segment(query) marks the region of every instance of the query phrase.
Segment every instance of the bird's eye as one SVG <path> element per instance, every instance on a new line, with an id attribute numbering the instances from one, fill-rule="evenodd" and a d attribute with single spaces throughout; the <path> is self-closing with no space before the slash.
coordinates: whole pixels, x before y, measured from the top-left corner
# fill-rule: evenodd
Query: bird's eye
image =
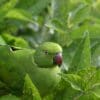
<path id="1" fill-rule="evenodd" d="M 48 52 L 48 51 L 44 51 L 44 52 L 47 56 Z"/>

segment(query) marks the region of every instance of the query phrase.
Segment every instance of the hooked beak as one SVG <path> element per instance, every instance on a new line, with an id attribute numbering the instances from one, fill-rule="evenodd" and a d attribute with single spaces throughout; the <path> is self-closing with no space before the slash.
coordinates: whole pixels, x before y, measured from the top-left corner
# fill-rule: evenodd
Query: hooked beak
<path id="1" fill-rule="evenodd" d="M 57 53 L 53 59 L 53 64 L 60 66 L 61 66 L 62 62 L 62 53 Z"/>

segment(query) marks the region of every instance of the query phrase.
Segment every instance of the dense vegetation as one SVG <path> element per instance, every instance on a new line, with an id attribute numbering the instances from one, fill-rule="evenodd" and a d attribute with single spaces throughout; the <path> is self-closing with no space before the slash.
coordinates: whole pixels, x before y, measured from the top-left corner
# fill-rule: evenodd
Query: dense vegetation
<path id="1" fill-rule="evenodd" d="M 44 100 L 95 100 L 99 100 L 100 98 L 100 0 L 0 0 L 0 45 L 2 45 L 6 44 L 18 47 L 25 48 L 31 48 L 35 49 L 40 44 L 46 41 L 50 41 L 55 42 L 61 45 L 63 49 L 63 59 L 64 61 L 62 66 L 62 70 L 63 72 L 62 77 L 63 83 L 60 84 L 59 89 L 44 98 Z M 11 100 L 15 100 L 15 96 L 13 96 Z M 8 96 L 4 96 L 8 98 L 10 97 Z"/>

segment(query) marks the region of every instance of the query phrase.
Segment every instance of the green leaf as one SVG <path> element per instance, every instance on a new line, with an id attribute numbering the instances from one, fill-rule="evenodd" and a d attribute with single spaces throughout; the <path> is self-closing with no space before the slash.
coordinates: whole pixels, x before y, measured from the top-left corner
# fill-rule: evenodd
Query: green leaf
<path id="1" fill-rule="evenodd" d="M 36 1 L 39 1 L 37 0 L 30 0 L 30 2 L 27 0 L 19 0 L 16 6 L 17 8 L 28 9 L 36 3 Z"/>
<path id="2" fill-rule="evenodd" d="M 74 56 L 71 64 L 69 70 L 71 71 L 75 71 L 76 72 L 85 68 L 87 68 L 91 66 L 91 55 L 90 44 L 89 33 L 86 32 L 85 37 L 82 39 L 80 45 L 79 43 L 79 47 L 78 47 Z"/>
<path id="3" fill-rule="evenodd" d="M 99 98 L 98 98 L 91 93 L 86 93 L 88 94 L 82 94 L 75 97 L 74 96 L 74 100 L 99 100 Z"/>
<path id="4" fill-rule="evenodd" d="M 67 8 L 69 7 L 68 4 L 69 3 L 71 2 L 68 0 L 67 1 L 65 0 L 60 1 L 62 0 L 52 0 L 52 11 L 54 12 L 51 12 L 52 16 L 52 17 L 57 18 L 58 18 L 64 21 L 64 20 L 67 16 L 67 13 L 68 9 Z M 66 7 L 66 5 L 67 5 L 67 6 Z M 64 15 L 66 16 L 63 16 Z"/>
<path id="5" fill-rule="evenodd" d="M 16 3 L 17 5 L 18 0 L 10 0 L 8 1 L 0 7 L 1 11 L 8 11 L 15 7 Z"/>
<path id="6" fill-rule="evenodd" d="M 92 5 L 92 4 L 96 2 L 95 0 L 85 0 L 87 3 Z"/>
<path id="7" fill-rule="evenodd" d="M 95 46 L 92 57 L 92 64 L 96 66 L 96 67 L 100 67 L 100 41 L 97 42 L 99 43 Z"/>
<path id="8" fill-rule="evenodd" d="M 29 100 L 27 99 L 32 100 L 41 100 L 41 98 L 38 90 L 33 83 L 30 78 L 28 74 L 25 76 L 24 90 L 23 93 L 23 98 L 22 96 L 23 100 Z"/>
<path id="9" fill-rule="evenodd" d="M 89 6 L 85 4 L 79 4 L 81 5 L 77 5 L 79 6 L 74 10 L 70 12 L 69 18 L 68 23 L 69 21 L 68 25 L 69 24 L 68 26 L 70 26 L 70 24 L 74 25 L 74 26 L 79 23 L 81 23 L 85 20 L 90 16 L 90 6 Z"/>
<path id="10" fill-rule="evenodd" d="M 100 25 L 98 24 L 93 24 L 95 25 L 89 24 L 88 23 L 86 24 L 81 26 L 76 28 L 77 29 L 73 29 L 71 33 L 71 38 L 73 39 L 77 39 L 82 38 L 84 32 L 87 31 L 89 32 L 90 36 L 90 38 L 100 38 Z"/>
<path id="11" fill-rule="evenodd" d="M 44 9 L 45 8 L 50 4 L 51 0 L 38 0 L 38 1 L 33 7 L 32 5 L 30 9 L 29 9 L 33 15 L 36 15 L 42 13 L 42 12 Z"/>
<path id="12" fill-rule="evenodd" d="M 81 91 L 78 91 L 74 89 L 69 85 L 66 85 L 66 89 L 65 87 L 62 91 L 60 91 L 55 95 L 54 100 L 74 100 L 74 97 L 78 97 L 76 96 L 80 95 Z"/>
<path id="13" fill-rule="evenodd" d="M 100 98 L 100 83 L 96 83 L 98 84 L 94 84 L 92 89 L 92 93 L 97 97 Z"/>
<path id="14" fill-rule="evenodd" d="M 13 9 L 9 11 L 5 16 L 5 18 L 15 19 L 29 22 L 34 23 L 32 16 L 32 15 L 24 10 L 20 9 Z"/>
<path id="15" fill-rule="evenodd" d="M 10 10 L 14 8 L 17 3 L 18 0 L 10 0 L 8 1 L 1 6 L 0 9 L 0 17 L 1 17 L 0 19 L 1 23 L 4 19 L 5 14 Z"/>
<path id="16" fill-rule="evenodd" d="M 27 42 L 22 38 L 20 37 L 16 37 L 8 33 L 4 33 L 3 32 L 2 37 L 6 42 L 8 45 L 11 45 L 19 47 L 28 48 L 29 46 Z"/>
<path id="17" fill-rule="evenodd" d="M 79 91 L 83 91 L 85 83 L 84 82 L 80 76 L 75 74 L 63 74 L 61 75 L 64 80 L 69 83 L 70 83 L 71 87 L 74 89 Z"/>
<path id="18" fill-rule="evenodd" d="M 1 37 L 3 36 L 0 36 L 0 44 L 2 45 L 6 44 L 5 40 Z"/>
<path id="19" fill-rule="evenodd" d="M 21 99 L 11 94 L 8 95 L 2 96 L 1 95 L 0 100 L 21 100 Z"/>
<path id="20" fill-rule="evenodd" d="M 41 13 L 48 5 L 51 1 L 52 0 L 30 0 L 30 2 L 27 0 L 23 0 L 19 1 L 19 2 L 17 6 L 18 8 L 22 8 L 25 9 L 30 12 L 34 15 L 37 15 Z"/>

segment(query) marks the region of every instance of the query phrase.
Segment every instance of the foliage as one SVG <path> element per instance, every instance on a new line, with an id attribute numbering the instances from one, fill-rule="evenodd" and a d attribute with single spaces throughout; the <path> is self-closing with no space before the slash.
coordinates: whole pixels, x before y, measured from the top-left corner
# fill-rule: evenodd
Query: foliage
<path id="1" fill-rule="evenodd" d="M 27 99 L 34 100 L 41 100 L 40 94 L 39 93 L 37 89 L 33 83 L 32 82 L 28 74 L 25 76 L 25 81 L 24 86 L 23 95 L 22 99 L 25 100 L 29 100 Z"/>
<path id="2" fill-rule="evenodd" d="M 43 98 L 45 100 L 86 100 L 99 100 L 100 98 L 100 1 L 98 0 L 29 0 L 0 0 L 0 45 L 2 45 L 6 44 L 24 48 L 35 48 L 41 43 L 47 41 L 52 41 L 57 43 L 61 45 L 63 49 L 63 57 L 64 61 L 62 67 L 63 71 L 61 75 L 62 79 L 64 82 L 64 84 L 61 83 L 57 91 Z M 15 98 L 11 100 L 17 100 L 17 97 L 12 95 L 6 95 L 8 96 L 3 96 L 0 100 L 7 100 L 3 98 Z M 36 88 L 36 95 L 40 95 L 39 94 Z M 31 87 L 35 88 L 34 83 Z M 25 84 L 31 84 L 31 80 L 30 82 Z"/>

